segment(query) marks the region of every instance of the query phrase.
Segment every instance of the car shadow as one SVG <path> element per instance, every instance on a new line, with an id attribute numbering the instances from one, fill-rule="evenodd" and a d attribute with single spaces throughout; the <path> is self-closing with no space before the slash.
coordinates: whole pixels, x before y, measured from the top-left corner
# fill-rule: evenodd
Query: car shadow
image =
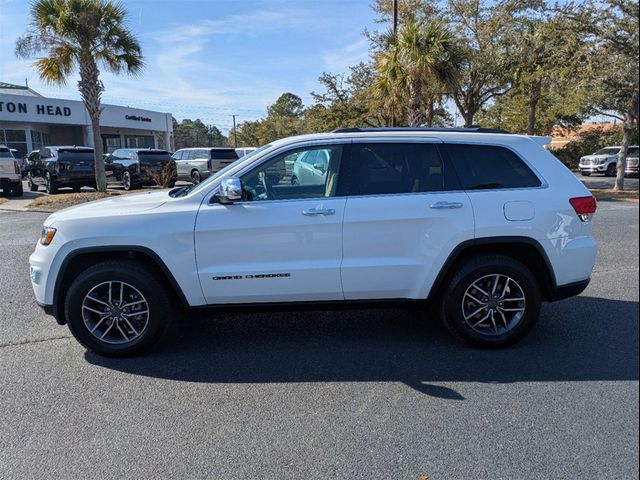
<path id="1" fill-rule="evenodd" d="M 453 339 L 433 316 L 415 311 L 397 309 L 315 312 L 268 313 L 225 316 L 217 315 L 201 320 L 187 320 L 173 327 L 163 342 L 144 356 L 125 359 L 108 359 L 88 352 L 84 355 L 88 362 L 106 368 L 137 375 L 192 382 L 223 383 L 318 382 L 401 382 L 427 395 L 454 400 L 464 400 L 456 390 L 436 384 L 444 382 L 481 382 L 486 383 L 638 380 L 638 302 L 586 297 L 577 297 L 561 302 L 544 305 L 540 321 L 528 336 L 517 345 L 502 350 L 481 350 L 468 347 Z"/>

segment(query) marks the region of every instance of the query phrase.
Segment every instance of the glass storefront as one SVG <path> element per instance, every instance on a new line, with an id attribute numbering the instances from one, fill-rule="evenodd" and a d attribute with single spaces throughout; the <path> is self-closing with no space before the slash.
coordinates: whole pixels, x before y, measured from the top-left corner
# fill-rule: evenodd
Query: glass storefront
<path id="1" fill-rule="evenodd" d="M 155 142 L 153 136 L 137 136 L 125 135 L 126 148 L 155 148 Z"/>
<path id="2" fill-rule="evenodd" d="M 28 153 L 28 148 L 26 134 L 26 130 L 0 129 L 0 144 L 5 145 L 12 149 L 16 149 L 19 153 L 21 157 Z"/>
<path id="3" fill-rule="evenodd" d="M 35 130 L 31 130 L 31 135 L 32 149 L 35 150 L 39 149 L 44 146 L 51 145 L 50 135 L 46 133 L 40 132 Z"/>

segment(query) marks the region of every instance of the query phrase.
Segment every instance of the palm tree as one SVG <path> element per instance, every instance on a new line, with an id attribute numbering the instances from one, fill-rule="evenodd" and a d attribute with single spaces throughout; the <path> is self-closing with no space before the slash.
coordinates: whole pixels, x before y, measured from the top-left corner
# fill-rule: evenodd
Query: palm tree
<path id="1" fill-rule="evenodd" d="M 78 86 L 82 100 L 91 120 L 95 153 L 95 168 L 98 191 L 106 191 L 106 180 L 99 122 L 102 110 L 101 98 L 104 87 L 99 77 L 101 67 L 115 74 L 126 73 L 133 75 L 138 74 L 144 65 L 140 45 L 135 37 L 125 26 L 126 10 L 123 5 L 112 0 L 37 0 L 32 3 L 30 14 L 31 19 L 29 31 L 17 40 L 15 52 L 18 57 L 30 58 L 43 53 L 33 64 L 41 77 L 46 83 L 64 85 L 77 67 L 80 77 Z"/>
<path id="2" fill-rule="evenodd" d="M 431 20 L 424 23 L 406 22 L 397 34 L 390 32 L 382 36 L 383 49 L 376 56 L 376 68 L 379 74 L 378 87 L 380 93 L 396 100 L 402 98 L 406 101 L 407 119 L 409 126 L 419 126 L 422 122 L 423 116 L 422 112 L 423 94 L 426 86 L 430 92 L 434 92 L 432 98 L 427 102 L 431 109 L 438 98 L 442 96 L 455 79 L 458 69 L 459 56 L 453 35 L 443 22 L 436 20 Z"/>

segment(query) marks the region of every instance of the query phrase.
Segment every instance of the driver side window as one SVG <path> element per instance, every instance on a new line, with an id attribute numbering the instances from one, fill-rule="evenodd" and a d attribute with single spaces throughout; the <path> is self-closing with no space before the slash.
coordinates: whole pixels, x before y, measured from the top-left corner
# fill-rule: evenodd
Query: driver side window
<path id="1" fill-rule="evenodd" d="M 328 145 L 322 146 L 305 147 L 283 153 L 269 160 L 241 177 L 244 191 L 245 201 L 283 200 L 331 197 L 335 195 L 343 147 L 342 145 Z M 314 163 L 309 163 L 309 159 L 321 160 Z"/>

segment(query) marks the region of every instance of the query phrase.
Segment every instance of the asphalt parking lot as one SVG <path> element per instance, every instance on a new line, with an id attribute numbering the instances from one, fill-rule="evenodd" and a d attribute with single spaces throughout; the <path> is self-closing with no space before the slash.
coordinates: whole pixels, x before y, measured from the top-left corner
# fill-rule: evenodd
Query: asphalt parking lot
<path id="1" fill-rule="evenodd" d="M 239 315 L 179 320 L 165 340 L 146 357 L 120 360 L 104 359 L 84 351 L 67 332 L 37 308 L 29 283 L 27 261 L 46 214 L 21 212 L 0 212 L 0 478 L 359 478 L 428 479 L 638 478 L 638 204 L 602 201 L 594 224 L 600 252 L 590 287 L 579 297 L 544 306 L 540 323 L 522 343 L 503 351 L 473 350 L 454 341 L 438 322 L 412 311 L 390 310 Z"/>

